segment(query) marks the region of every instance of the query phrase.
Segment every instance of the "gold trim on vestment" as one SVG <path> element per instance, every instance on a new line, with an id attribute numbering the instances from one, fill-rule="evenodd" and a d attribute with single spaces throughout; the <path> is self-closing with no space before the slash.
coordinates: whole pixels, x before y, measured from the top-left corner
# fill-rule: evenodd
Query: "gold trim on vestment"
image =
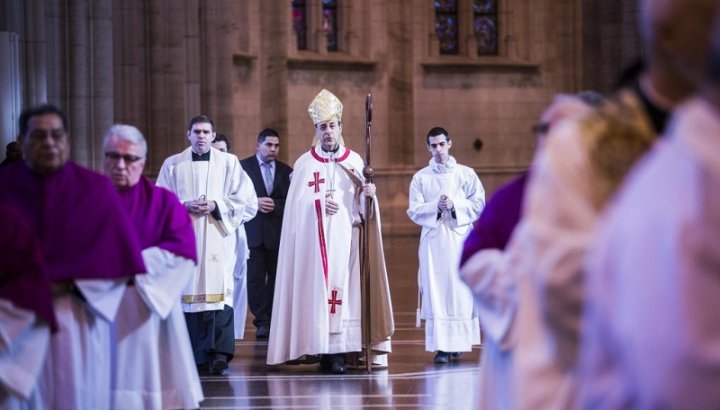
<path id="1" fill-rule="evenodd" d="M 183 295 L 181 299 L 182 303 L 190 304 L 197 303 L 216 303 L 224 301 L 224 294 L 202 294 L 200 295 Z"/>

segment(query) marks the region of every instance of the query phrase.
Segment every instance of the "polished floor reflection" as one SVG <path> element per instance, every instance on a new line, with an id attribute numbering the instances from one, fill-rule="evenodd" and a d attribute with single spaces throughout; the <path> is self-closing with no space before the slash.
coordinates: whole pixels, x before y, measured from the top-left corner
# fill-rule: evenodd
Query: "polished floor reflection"
<path id="1" fill-rule="evenodd" d="M 236 355 L 225 375 L 201 377 L 206 400 L 202 404 L 202 408 L 215 409 L 260 408 L 285 408 L 340 409 L 370 407 L 375 408 L 423 408 L 476 409 L 480 407 L 479 388 L 480 384 L 479 349 L 464 354 L 458 362 L 442 365 L 433 364 L 433 353 L 424 351 L 424 329 L 415 327 L 415 312 L 417 301 L 417 263 L 416 259 L 417 237 L 386 240 L 387 257 L 395 315 L 396 327 L 388 369 L 367 374 L 364 370 L 350 370 L 342 376 L 319 373 L 318 365 L 270 366 L 265 364 L 267 341 L 255 340 L 254 328 L 249 324 L 244 340 L 236 341 Z"/>

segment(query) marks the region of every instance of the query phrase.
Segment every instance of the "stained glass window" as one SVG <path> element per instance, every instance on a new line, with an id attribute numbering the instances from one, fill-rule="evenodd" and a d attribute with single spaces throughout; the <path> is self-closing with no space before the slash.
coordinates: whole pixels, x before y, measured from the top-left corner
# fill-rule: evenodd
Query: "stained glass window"
<path id="1" fill-rule="evenodd" d="M 297 36 L 297 50 L 307 50 L 307 15 L 306 0 L 292 0 L 292 12 L 293 26 Z"/>
<path id="2" fill-rule="evenodd" d="M 338 16 L 338 0 L 322 0 L 323 6 L 323 29 L 327 31 L 327 51 L 338 51 L 338 28 L 337 24 Z"/>
<path id="3" fill-rule="evenodd" d="M 497 0 L 473 0 L 473 27 L 477 42 L 477 55 L 498 55 L 498 15 Z"/>
<path id="4" fill-rule="evenodd" d="M 439 40 L 440 48 L 440 54 L 458 54 L 459 49 L 458 42 L 458 9 L 457 0 L 434 0 L 435 14 L 435 31 Z"/>

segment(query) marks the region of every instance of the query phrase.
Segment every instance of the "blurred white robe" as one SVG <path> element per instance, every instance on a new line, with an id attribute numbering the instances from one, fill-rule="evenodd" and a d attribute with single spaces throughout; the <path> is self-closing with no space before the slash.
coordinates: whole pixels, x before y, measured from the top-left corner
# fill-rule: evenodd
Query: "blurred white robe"
<path id="1" fill-rule="evenodd" d="M 720 116 L 717 108 L 700 99 L 689 101 L 676 110 L 665 143 L 658 146 L 633 172 L 613 208 L 609 211 L 603 228 L 595 244 L 597 249 L 588 259 L 588 278 L 586 286 L 589 302 L 586 312 L 581 353 L 581 381 L 582 405 L 587 408 L 720 408 L 720 230 Z"/>

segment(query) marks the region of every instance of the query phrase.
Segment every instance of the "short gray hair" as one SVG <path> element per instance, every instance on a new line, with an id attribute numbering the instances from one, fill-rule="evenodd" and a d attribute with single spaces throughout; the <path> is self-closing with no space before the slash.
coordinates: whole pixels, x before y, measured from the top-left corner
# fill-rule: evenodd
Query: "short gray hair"
<path id="1" fill-rule="evenodd" d="M 103 150 L 105 150 L 109 141 L 113 136 L 117 136 L 120 139 L 131 143 L 140 146 L 143 158 L 147 157 L 147 143 L 143 135 L 139 130 L 139 129 L 131 125 L 121 124 L 116 124 L 111 126 L 109 130 L 105 134 L 103 138 L 103 145 L 102 143 Z"/>

